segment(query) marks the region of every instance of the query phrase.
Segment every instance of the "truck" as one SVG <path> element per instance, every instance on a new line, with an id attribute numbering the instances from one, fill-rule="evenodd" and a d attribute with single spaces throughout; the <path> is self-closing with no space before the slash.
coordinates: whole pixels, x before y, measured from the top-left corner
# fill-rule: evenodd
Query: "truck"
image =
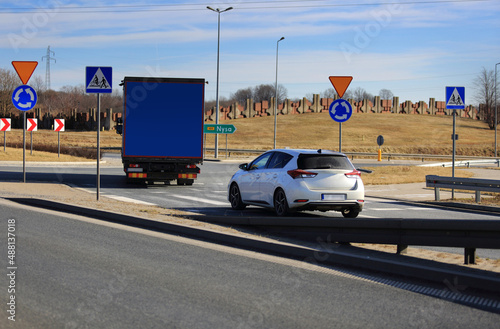
<path id="1" fill-rule="evenodd" d="M 127 77 L 122 80 L 123 92 L 123 109 L 121 125 L 117 131 L 122 133 L 122 161 L 127 183 L 138 183 L 153 184 L 158 181 L 167 184 L 172 181 L 176 180 L 177 185 L 192 185 L 200 172 L 199 165 L 203 163 L 204 90 L 205 86 L 205 80 L 200 78 L 168 78 L 146 77 Z"/>

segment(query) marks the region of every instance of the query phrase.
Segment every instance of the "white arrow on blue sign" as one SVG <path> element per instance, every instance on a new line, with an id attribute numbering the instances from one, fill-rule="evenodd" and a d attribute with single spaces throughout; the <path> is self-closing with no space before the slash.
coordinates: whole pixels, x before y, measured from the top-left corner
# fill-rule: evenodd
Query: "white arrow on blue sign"
<path id="1" fill-rule="evenodd" d="M 85 82 L 86 89 L 86 93 L 112 93 L 112 67 L 92 67 L 86 66 L 86 84 Z"/>
<path id="2" fill-rule="evenodd" d="M 338 99 L 334 101 L 330 105 L 329 109 L 329 113 L 332 119 L 337 122 L 341 123 L 346 121 L 351 117 L 352 113 L 352 109 L 351 104 L 347 101 L 343 99 Z"/>
<path id="3" fill-rule="evenodd" d="M 27 111 L 32 109 L 36 105 L 37 101 L 37 95 L 35 90 L 31 86 L 27 85 L 21 85 L 15 89 L 12 95 L 12 101 L 14 106 L 18 109 L 22 111 Z"/>
<path id="4" fill-rule="evenodd" d="M 446 87 L 446 109 L 465 109 L 465 87 Z"/>

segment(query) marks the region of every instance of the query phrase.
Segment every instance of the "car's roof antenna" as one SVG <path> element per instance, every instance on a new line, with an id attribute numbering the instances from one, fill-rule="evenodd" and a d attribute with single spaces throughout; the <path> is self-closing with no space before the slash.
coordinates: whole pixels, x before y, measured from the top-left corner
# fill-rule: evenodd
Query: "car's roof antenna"
<path id="1" fill-rule="evenodd" d="M 320 154 L 322 153 L 322 150 L 320 149 L 319 148 L 317 152 Z"/>

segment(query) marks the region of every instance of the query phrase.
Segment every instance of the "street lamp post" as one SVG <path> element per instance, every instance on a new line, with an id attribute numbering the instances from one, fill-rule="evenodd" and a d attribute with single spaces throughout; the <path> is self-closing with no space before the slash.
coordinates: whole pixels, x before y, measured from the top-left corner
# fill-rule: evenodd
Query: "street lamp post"
<path id="1" fill-rule="evenodd" d="M 277 41 L 276 52 L 276 71 L 275 90 L 275 95 L 274 122 L 274 149 L 276 149 L 276 142 L 277 122 L 277 116 L 278 96 L 278 48 L 279 42 L 285 39 L 286 38 L 282 37 Z"/>
<path id="2" fill-rule="evenodd" d="M 219 62 L 220 42 L 220 14 L 229 10 L 233 9 L 233 7 L 229 7 L 221 11 L 219 8 L 215 9 L 209 6 L 206 8 L 217 13 L 218 15 L 218 34 L 217 55 L 217 72 L 216 93 L 216 124 L 219 124 Z M 214 157 L 218 159 L 218 134 L 215 134 L 215 144 Z"/>
<path id="3" fill-rule="evenodd" d="M 499 66 L 500 62 L 495 64 L 495 149 L 494 156 L 497 157 L 497 116 L 498 112 L 497 107 L 497 66 L 498 64 Z"/>

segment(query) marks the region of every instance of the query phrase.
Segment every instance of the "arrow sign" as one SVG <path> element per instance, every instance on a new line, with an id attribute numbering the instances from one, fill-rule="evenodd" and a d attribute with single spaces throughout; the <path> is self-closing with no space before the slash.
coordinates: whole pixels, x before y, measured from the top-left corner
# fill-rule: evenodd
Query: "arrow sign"
<path id="1" fill-rule="evenodd" d="M 347 121 L 351 116 L 353 111 L 351 106 L 349 102 L 345 100 L 341 99 L 337 99 L 331 103 L 329 110 L 330 115 L 333 120 L 340 123 Z"/>
<path id="2" fill-rule="evenodd" d="M 0 131 L 10 131 L 11 129 L 11 119 L 9 118 L 2 118 L 0 121 Z"/>
<path id="3" fill-rule="evenodd" d="M 232 134 L 236 131 L 236 127 L 234 125 L 230 124 L 205 124 L 204 127 L 204 133 L 223 134 Z"/>
<path id="4" fill-rule="evenodd" d="M 352 76 L 330 76 L 329 79 L 336 91 L 340 98 L 342 98 L 344 94 L 351 82 L 353 78 Z"/>
<path id="5" fill-rule="evenodd" d="M 54 131 L 58 132 L 63 131 L 65 131 L 65 120 L 63 119 L 55 119 L 54 124 Z"/>
<path id="6" fill-rule="evenodd" d="M 33 118 L 28 118 L 27 121 L 27 131 L 37 131 L 37 119 Z"/>
<path id="7" fill-rule="evenodd" d="M 37 95 L 35 90 L 31 86 L 27 85 L 21 85 L 15 89 L 12 95 L 12 99 L 13 105 L 17 108 L 22 111 L 27 111 L 32 109 L 36 105 L 37 101 Z"/>

